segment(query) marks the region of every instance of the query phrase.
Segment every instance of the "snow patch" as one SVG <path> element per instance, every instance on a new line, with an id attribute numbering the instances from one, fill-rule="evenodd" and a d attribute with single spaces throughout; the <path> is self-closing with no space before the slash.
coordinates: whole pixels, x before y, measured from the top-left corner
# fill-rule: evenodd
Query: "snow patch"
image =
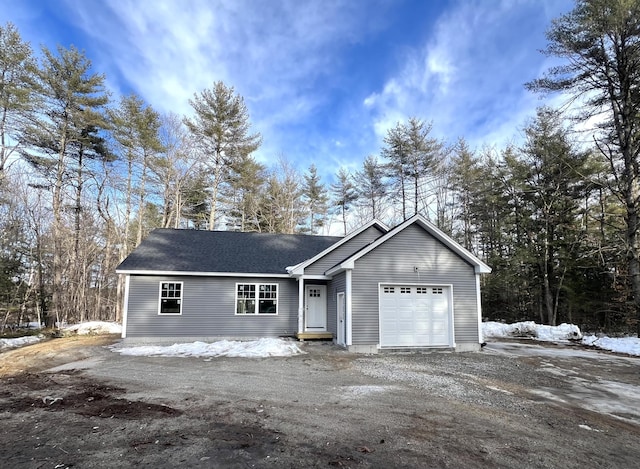
<path id="1" fill-rule="evenodd" d="M 542 341 L 555 341 L 576 340 L 581 339 L 581 344 L 618 353 L 623 353 L 636 356 L 640 356 L 640 339 L 634 336 L 618 338 L 613 338 L 605 336 L 600 336 L 591 335 L 583 336 L 579 328 L 575 325 L 564 323 L 558 326 L 539 325 L 532 321 L 514 323 L 510 324 L 489 321 L 482 323 L 482 330 L 484 338 L 509 338 L 528 337 Z"/>
<path id="2" fill-rule="evenodd" d="M 183 357 L 243 357 L 250 358 L 291 356 L 305 353 L 294 343 L 288 340 L 272 338 L 263 338 L 253 341 L 234 341 L 224 340 L 211 343 L 200 342 L 186 343 L 177 343 L 167 346 L 145 346 L 123 347 L 112 347 L 113 351 L 123 355 L 140 356 Z"/>
<path id="3" fill-rule="evenodd" d="M 612 338 L 604 336 L 602 337 L 598 337 L 594 335 L 584 336 L 582 342 L 583 344 L 618 353 L 625 353 L 631 355 L 640 356 L 640 339 L 637 337 L 632 337 Z"/>
<path id="4" fill-rule="evenodd" d="M 574 325 L 564 323 L 558 326 L 539 325 L 532 321 L 527 321 L 510 324 L 497 322 L 486 322 L 482 323 L 483 336 L 496 338 L 501 337 L 531 337 L 538 340 L 549 341 L 553 341 L 573 339 L 581 339 L 582 335 L 579 328 Z"/>
<path id="5" fill-rule="evenodd" d="M 38 342 L 44 339 L 44 336 L 41 335 L 37 336 L 29 336 L 14 338 L 0 339 L 0 350 L 11 349 L 33 344 Z"/>
<path id="6" fill-rule="evenodd" d="M 77 333 L 78 335 L 109 334 L 122 334 L 122 327 L 119 323 L 96 321 L 91 321 L 64 327 L 63 331 L 68 332 Z"/>

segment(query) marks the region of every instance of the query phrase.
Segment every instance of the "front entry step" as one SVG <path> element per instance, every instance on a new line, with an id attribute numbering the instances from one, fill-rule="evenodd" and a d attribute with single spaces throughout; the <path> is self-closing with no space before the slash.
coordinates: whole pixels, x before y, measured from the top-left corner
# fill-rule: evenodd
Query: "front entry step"
<path id="1" fill-rule="evenodd" d="M 296 333 L 296 338 L 301 341 L 306 340 L 325 340 L 329 339 L 329 340 L 333 339 L 333 333 L 329 332 L 322 331 L 322 332 L 307 331 L 305 332 L 300 332 Z"/>

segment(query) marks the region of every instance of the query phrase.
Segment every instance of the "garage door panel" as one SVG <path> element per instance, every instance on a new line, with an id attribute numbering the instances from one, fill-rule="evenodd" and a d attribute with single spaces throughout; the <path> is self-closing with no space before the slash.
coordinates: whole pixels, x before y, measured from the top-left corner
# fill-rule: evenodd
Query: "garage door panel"
<path id="1" fill-rule="evenodd" d="M 380 344 L 384 347 L 437 346 L 449 346 L 451 321 L 448 287 L 414 286 L 382 286 L 380 294 Z"/>
<path id="2" fill-rule="evenodd" d="M 415 323 L 414 329 L 416 334 L 423 334 L 428 332 L 430 328 L 429 329 L 429 324 L 425 321 L 419 321 Z"/>
<path id="3" fill-rule="evenodd" d="M 413 322 L 414 320 L 414 311 L 410 309 L 404 308 L 399 308 L 395 311 L 397 311 L 397 320 L 400 321 L 408 321 Z"/>

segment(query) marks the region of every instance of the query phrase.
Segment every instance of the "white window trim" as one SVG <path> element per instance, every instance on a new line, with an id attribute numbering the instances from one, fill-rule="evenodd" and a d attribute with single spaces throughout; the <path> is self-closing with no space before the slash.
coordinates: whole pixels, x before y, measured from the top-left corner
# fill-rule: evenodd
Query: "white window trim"
<path id="1" fill-rule="evenodd" d="M 158 305 L 158 315 L 163 316 L 181 316 L 183 311 L 184 289 L 184 282 L 180 281 L 159 281 Z M 181 295 L 179 299 L 180 311 L 179 313 L 162 313 L 162 283 L 167 283 L 180 284 L 180 291 Z"/>
<path id="2" fill-rule="evenodd" d="M 279 299 L 280 283 L 259 282 L 261 283 L 253 282 L 235 282 L 234 305 L 234 310 L 235 316 L 246 317 L 252 317 L 277 316 L 279 312 Z M 256 294 L 255 303 L 255 309 L 253 313 L 238 313 L 238 285 L 254 285 L 256 286 L 255 290 Z M 262 285 L 276 286 L 276 313 L 258 313 L 259 301 L 260 301 L 259 294 L 259 287 Z"/>

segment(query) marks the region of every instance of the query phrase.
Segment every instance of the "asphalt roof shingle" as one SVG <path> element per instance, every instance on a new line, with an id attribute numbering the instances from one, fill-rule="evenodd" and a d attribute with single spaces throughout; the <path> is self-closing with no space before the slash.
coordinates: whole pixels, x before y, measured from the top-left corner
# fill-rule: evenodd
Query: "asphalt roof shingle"
<path id="1" fill-rule="evenodd" d="M 304 235 L 294 235 L 248 232 L 210 231 L 175 229 L 156 229 L 118 266 L 117 271 L 158 271 L 286 274 L 286 267 L 295 265 L 316 255 L 342 239 L 341 237 Z"/>

